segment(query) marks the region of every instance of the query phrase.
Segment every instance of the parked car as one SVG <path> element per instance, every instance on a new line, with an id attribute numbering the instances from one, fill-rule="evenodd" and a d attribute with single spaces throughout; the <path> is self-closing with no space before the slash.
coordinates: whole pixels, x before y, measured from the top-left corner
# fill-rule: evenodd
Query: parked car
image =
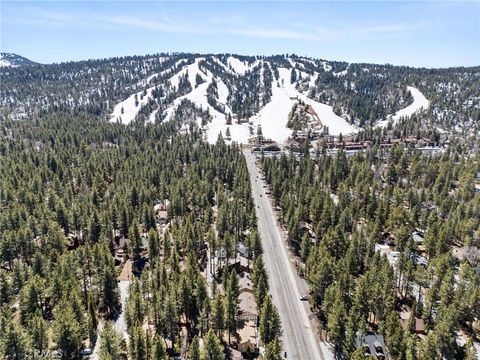
<path id="1" fill-rule="evenodd" d="M 83 356 L 91 355 L 93 351 L 91 350 L 93 349 L 87 348 L 80 350 L 80 355 Z"/>

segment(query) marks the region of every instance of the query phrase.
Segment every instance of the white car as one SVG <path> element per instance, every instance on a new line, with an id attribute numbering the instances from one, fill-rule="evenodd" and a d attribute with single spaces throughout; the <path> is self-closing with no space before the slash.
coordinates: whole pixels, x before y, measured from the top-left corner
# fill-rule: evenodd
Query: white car
<path id="1" fill-rule="evenodd" d="M 83 356 L 91 355 L 93 351 L 91 350 L 93 349 L 87 348 L 80 350 L 80 355 Z"/>

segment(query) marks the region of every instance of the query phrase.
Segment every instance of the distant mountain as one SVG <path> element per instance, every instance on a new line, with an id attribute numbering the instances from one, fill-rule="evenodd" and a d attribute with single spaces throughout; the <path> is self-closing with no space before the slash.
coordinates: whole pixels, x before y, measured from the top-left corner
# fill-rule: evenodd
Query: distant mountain
<path id="1" fill-rule="evenodd" d="M 26 65 L 37 65 L 38 63 L 32 61 L 26 58 L 16 54 L 12 53 L 0 53 L 0 67 L 14 67 Z"/>
<path id="2" fill-rule="evenodd" d="M 215 142 L 220 132 L 230 140 L 245 143 L 261 129 L 263 136 L 284 143 L 294 130 L 309 130 L 336 135 L 355 134 L 363 130 L 388 131 L 393 126 L 403 135 L 438 137 L 431 132 L 452 131 L 480 135 L 480 67 L 439 69 L 414 68 L 388 65 L 359 64 L 287 55 L 265 56 L 247 56 L 228 54 L 162 54 L 82 61 L 39 66 L 0 68 L 0 113 L 12 119 L 29 118 L 46 111 L 88 112 L 103 119 L 124 124 L 172 122 L 184 125 L 193 122 L 199 125 L 210 142 Z M 2 54 L 2 59 L 11 61 L 18 55 Z"/>

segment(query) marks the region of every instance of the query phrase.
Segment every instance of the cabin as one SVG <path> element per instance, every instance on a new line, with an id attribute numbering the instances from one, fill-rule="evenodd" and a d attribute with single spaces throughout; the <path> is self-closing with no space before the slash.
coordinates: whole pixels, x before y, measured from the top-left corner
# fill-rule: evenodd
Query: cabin
<path id="1" fill-rule="evenodd" d="M 373 333 L 369 333 L 365 335 L 357 331 L 356 343 L 358 347 L 364 347 L 364 354 L 366 358 L 381 359 L 387 359 L 386 348 L 383 335 L 378 335 Z"/>
<path id="2" fill-rule="evenodd" d="M 258 333 L 257 328 L 258 316 L 258 312 L 253 289 L 253 284 L 248 273 L 241 273 L 239 280 L 240 293 L 239 297 L 238 326 L 238 336 L 239 334 L 238 350 L 244 354 L 256 353 L 258 350 L 258 342 L 257 337 Z"/>
<path id="3" fill-rule="evenodd" d="M 238 330 L 238 334 L 240 339 L 238 345 L 238 350 L 243 354 L 249 354 L 258 352 L 257 343 L 257 329 L 255 321 L 248 320 L 250 321 L 245 321 L 239 326 Z"/>

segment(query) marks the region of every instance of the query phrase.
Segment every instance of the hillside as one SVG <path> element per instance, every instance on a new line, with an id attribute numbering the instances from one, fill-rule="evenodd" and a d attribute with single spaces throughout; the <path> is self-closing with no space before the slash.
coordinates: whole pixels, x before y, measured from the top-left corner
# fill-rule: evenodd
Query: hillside
<path id="1" fill-rule="evenodd" d="M 0 112 L 13 119 L 26 118 L 45 110 L 58 109 L 70 111 L 86 111 L 110 121 L 126 124 L 133 122 L 161 122 L 176 119 L 183 123 L 194 121 L 201 127 L 210 142 L 214 142 L 220 133 L 233 141 L 246 143 L 261 128 L 265 136 L 281 143 L 289 137 L 292 130 L 287 127 L 288 115 L 297 101 L 303 101 L 312 107 L 320 118 L 324 132 L 332 135 L 353 134 L 361 130 L 379 126 L 384 128 L 415 115 L 417 132 L 421 126 L 449 131 L 454 129 L 465 134 L 478 132 L 480 80 L 480 68 L 420 69 L 387 65 L 355 64 L 294 56 L 251 57 L 226 54 L 159 54 L 155 55 L 94 60 L 28 67 L 0 68 Z"/>
<path id="2" fill-rule="evenodd" d="M 0 53 L 0 68 L 3 67 L 14 67 L 26 65 L 37 65 L 38 63 L 32 61 L 26 58 L 16 54 L 12 53 Z"/>

